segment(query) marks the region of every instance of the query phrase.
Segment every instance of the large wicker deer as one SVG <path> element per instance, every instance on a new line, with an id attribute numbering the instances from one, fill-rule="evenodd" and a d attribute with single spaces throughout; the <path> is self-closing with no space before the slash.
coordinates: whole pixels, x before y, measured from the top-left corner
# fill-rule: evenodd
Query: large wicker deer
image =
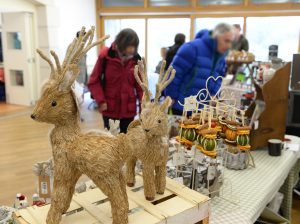
<path id="1" fill-rule="evenodd" d="M 128 132 L 137 127 L 141 127 L 146 134 L 146 137 L 144 141 L 146 145 L 145 149 L 142 145 L 134 147 L 134 156 L 127 161 L 127 184 L 129 187 L 133 187 L 135 183 L 135 167 L 137 159 L 141 160 L 143 167 L 143 172 L 144 192 L 146 199 L 150 201 L 154 200 L 156 193 L 163 194 L 165 190 L 166 182 L 166 165 L 168 157 L 168 117 L 166 111 L 173 101 L 168 96 L 160 106 L 159 100 L 161 93 L 170 83 L 174 79 L 175 71 L 171 65 L 165 73 L 165 69 L 166 61 L 163 62 L 161 68 L 158 82 L 156 85 L 156 90 L 154 102 L 151 102 L 150 98 L 151 94 L 148 87 L 148 81 L 145 60 L 137 62 L 139 63 L 135 67 L 134 73 L 137 81 L 143 90 L 142 111 L 141 110 L 140 120 L 134 121 L 129 125 Z"/>
<path id="2" fill-rule="evenodd" d="M 48 62 L 51 68 L 51 74 L 49 79 L 42 89 L 42 94 L 35 107 L 31 117 L 37 121 L 55 124 L 50 134 L 50 139 L 52 147 L 54 163 L 54 184 L 53 188 L 51 206 L 47 216 L 47 224 L 59 224 L 62 214 L 66 212 L 69 207 L 77 180 L 83 174 L 89 176 L 94 182 L 110 200 L 112 210 L 113 224 L 128 224 L 128 201 L 126 191 L 126 183 L 121 171 L 121 168 L 126 160 L 131 154 L 130 148 L 136 144 L 143 145 L 143 133 L 137 128 L 133 129 L 128 135 L 122 134 L 116 136 L 100 135 L 93 133 L 82 133 L 79 126 L 80 118 L 75 96 L 72 89 L 72 85 L 79 72 L 78 63 L 83 55 L 94 46 L 102 42 L 109 37 L 105 37 L 93 43 L 94 27 L 85 34 L 85 29 L 83 28 L 80 33 L 79 37 L 75 39 L 69 46 L 63 63 L 61 64 L 55 52 L 51 50 L 51 54 L 55 60 L 56 68 L 48 57 L 38 50 L 41 57 Z"/>

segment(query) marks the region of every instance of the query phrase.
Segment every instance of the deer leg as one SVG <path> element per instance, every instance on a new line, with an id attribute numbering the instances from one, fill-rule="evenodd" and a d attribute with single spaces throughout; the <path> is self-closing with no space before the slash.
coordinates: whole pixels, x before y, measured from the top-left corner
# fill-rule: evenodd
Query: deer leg
<path id="1" fill-rule="evenodd" d="M 127 224 L 128 222 L 128 216 L 129 208 L 128 199 L 126 191 L 125 179 L 123 183 L 123 181 L 121 181 L 113 187 L 115 187 L 111 196 L 111 207 L 113 220 L 113 224 Z"/>
<path id="2" fill-rule="evenodd" d="M 152 164 L 143 164 L 143 174 L 144 190 L 144 194 L 147 200 L 151 201 L 155 199 L 155 193 L 156 195 L 155 186 L 155 178 L 154 174 L 155 166 Z"/>
<path id="3" fill-rule="evenodd" d="M 135 168 L 137 159 L 136 157 L 132 157 L 128 159 L 126 165 L 127 167 L 126 172 L 127 186 L 129 187 L 133 187 L 135 184 Z"/>
<path id="4" fill-rule="evenodd" d="M 111 205 L 111 209 L 113 221 L 112 224 L 128 224 L 128 216 L 129 208 L 128 199 L 126 191 L 125 179 L 121 173 L 119 176 L 114 176 L 120 178 L 112 178 L 108 179 L 103 182 L 103 180 L 99 181 L 95 181 L 96 185 L 101 189 L 103 193 L 107 195 L 109 200 L 110 200 Z"/>
<path id="5" fill-rule="evenodd" d="M 155 169 L 155 174 L 156 172 L 155 178 L 156 188 L 156 192 L 159 194 L 164 194 L 165 189 L 166 185 L 166 166 L 162 165 L 163 166 L 156 166 Z"/>
<path id="6" fill-rule="evenodd" d="M 66 212 L 70 205 L 71 200 L 75 189 L 75 185 L 81 174 L 76 170 L 70 168 L 67 163 L 63 164 L 64 165 L 60 167 L 58 166 L 62 164 L 56 163 L 54 167 L 54 176 L 53 191 L 51 197 L 51 204 L 50 209 L 47 216 L 46 223 L 49 224 L 58 224 L 60 223 L 62 214 Z"/>

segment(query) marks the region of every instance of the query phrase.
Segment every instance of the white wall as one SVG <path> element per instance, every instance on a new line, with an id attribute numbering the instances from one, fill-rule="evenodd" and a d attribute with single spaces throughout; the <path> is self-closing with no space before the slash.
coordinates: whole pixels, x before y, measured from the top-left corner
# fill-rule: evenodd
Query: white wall
<path id="1" fill-rule="evenodd" d="M 58 9 L 59 13 L 59 22 L 57 36 L 58 34 L 58 45 L 60 58 L 63 58 L 66 50 L 68 46 L 76 36 L 76 32 L 80 30 L 83 25 L 87 29 L 92 26 L 96 26 L 96 11 L 95 0 L 56 0 L 55 4 Z M 97 59 L 97 52 L 96 47 L 89 51 L 87 58 L 87 63 L 91 70 Z"/>
<path id="2" fill-rule="evenodd" d="M 26 0 L 0 0 L 0 8 L 1 12 L 8 12 L 10 11 L 15 12 L 20 11 L 35 12 L 36 10 L 35 6 L 33 3 L 33 2 Z"/>

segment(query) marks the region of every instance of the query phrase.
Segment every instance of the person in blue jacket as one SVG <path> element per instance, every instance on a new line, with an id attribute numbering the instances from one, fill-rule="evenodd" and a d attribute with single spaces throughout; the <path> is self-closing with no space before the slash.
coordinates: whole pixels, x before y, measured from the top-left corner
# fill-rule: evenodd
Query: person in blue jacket
<path id="1" fill-rule="evenodd" d="M 220 76 L 225 76 L 225 66 L 226 68 L 225 58 L 228 51 L 231 47 L 234 37 L 233 27 L 230 24 L 220 23 L 212 31 L 206 30 L 202 30 L 196 34 L 195 39 L 181 46 L 174 58 L 172 64 L 176 72 L 175 78 L 166 90 L 166 95 L 170 96 L 173 101 L 172 110 L 172 114 L 177 115 L 182 115 L 183 107 L 178 102 L 184 103 L 184 98 L 197 94 L 202 89 L 206 87 L 206 80 L 211 76 L 217 77 Z M 220 78 L 217 82 L 209 81 L 208 88 L 211 95 L 215 95 L 221 86 L 221 80 Z"/>

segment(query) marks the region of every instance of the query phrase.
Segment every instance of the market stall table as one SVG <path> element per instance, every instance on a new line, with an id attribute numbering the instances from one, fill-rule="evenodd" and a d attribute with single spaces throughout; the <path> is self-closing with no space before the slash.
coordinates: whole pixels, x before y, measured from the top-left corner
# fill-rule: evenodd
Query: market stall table
<path id="1" fill-rule="evenodd" d="M 256 167 L 238 171 L 225 169 L 225 177 L 232 186 L 232 194 L 231 199 L 237 203 L 233 203 L 221 197 L 212 199 L 211 204 L 211 213 L 210 224 L 217 224 L 222 223 L 231 224 L 254 223 L 260 215 L 266 206 L 273 198 L 283 184 L 289 186 L 283 186 L 285 199 L 282 207 L 285 207 L 285 210 L 289 210 L 291 205 L 291 200 L 285 200 L 291 198 L 291 193 L 293 180 L 285 180 L 293 177 L 295 175 L 289 175 L 294 168 L 300 156 L 299 151 L 292 151 L 291 148 L 295 148 L 299 150 L 300 138 L 293 136 L 286 136 L 286 138 L 291 139 L 291 141 L 288 146 L 290 149 L 283 150 L 281 157 L 272 157 L 268 155 L 267 149 L 261 150 L 254 150 L 252 154 L 255 160 Z M 228 195 L 224 189 L 224 197 L 228 199 Z M 285 212 L 289 215 L 290 211 Z"/>

